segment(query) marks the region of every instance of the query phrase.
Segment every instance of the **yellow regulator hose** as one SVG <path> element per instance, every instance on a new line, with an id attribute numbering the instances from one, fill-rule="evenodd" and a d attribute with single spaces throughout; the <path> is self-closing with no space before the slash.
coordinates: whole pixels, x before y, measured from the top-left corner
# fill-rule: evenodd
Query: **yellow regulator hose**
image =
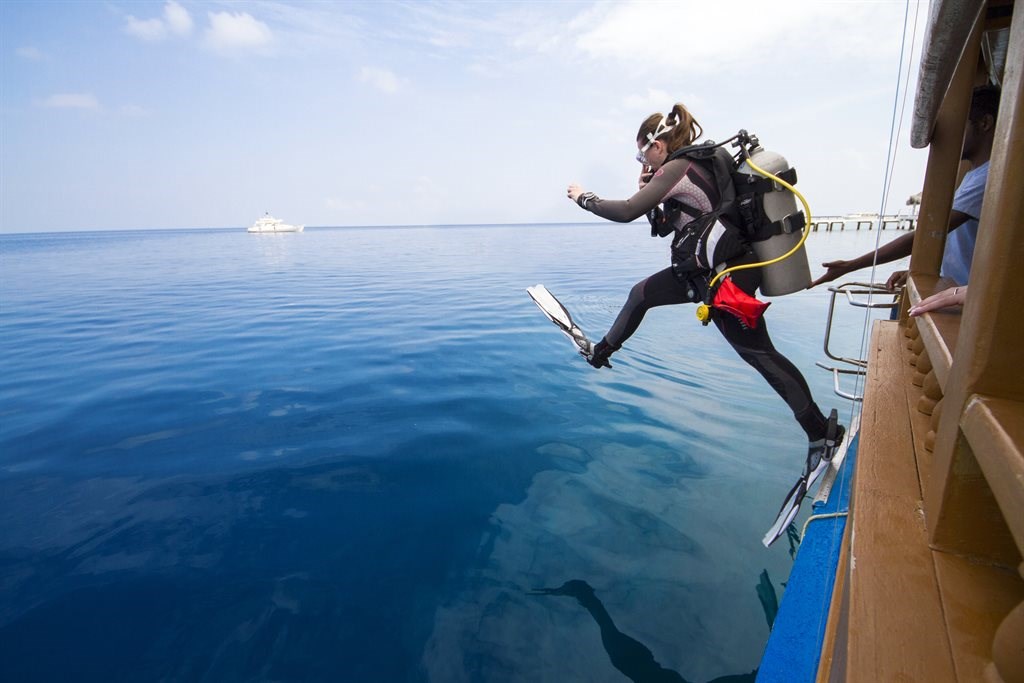
<path id="1" fill-rule="evenodd" d="M 726 269 L 717 274 L 711 281 L 709 285 L 709 290 L 713 290 L 714 286 L 723 276 L 734 271 L 771 265 L 789 257 L 798 251 L 803 245 L 809 235 L 812 219 L 809 204 L 803 195 L 792 185 L 759 167 L 748 157 L 745 162 L 757 173 L 762 176 L 770 179 L 792 192 L 800 201 L 803 206 L 806 221 L 800 241 L 786 253 L 773 259 L 761 262 L 734 266 Z M 703 303 L 698 306 L 696 313 L 697 317 L 702 323 L 710 320 L 710 307 Z"/>

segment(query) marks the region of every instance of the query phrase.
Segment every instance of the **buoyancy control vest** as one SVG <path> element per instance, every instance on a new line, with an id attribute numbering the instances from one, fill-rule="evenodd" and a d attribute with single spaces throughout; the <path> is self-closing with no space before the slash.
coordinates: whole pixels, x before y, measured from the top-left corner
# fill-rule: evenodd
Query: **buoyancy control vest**
<path id="1" fill-rule="evenodd" d="M 706 142 L 685 147 L 669 155 L 668 160 L 686 158 L 696 162 L 712 177 L 720 199 L 711 212 L 705 212 L 673 199 L 664 201 L 664 211 L 649 214 L 653 236 L 666 236 L 673 232 L 673 266 L 678 272 L 698 268 L 711 270 L 752 250 L 759 261 L 769 261 L 789 252 L 799 243 L 806 221 L 803 211 L 798 209 L 794 194 L 779 184 L 754 172 L 746 162 L 748 158 L 756 165 L 792 185 L 796 183 L 796 172 L 781 155 L 763 149 L 755 137 L 741 130 L 737 135 L 723 143 Z M 762 268 L 761 292 L 768 296 L 779 296 L 804 289 L 812 282 L 806 252 L 802 246 L 789 257 Z M 741 150 L 735 156 L 725 148 L 730 141 Z"/>

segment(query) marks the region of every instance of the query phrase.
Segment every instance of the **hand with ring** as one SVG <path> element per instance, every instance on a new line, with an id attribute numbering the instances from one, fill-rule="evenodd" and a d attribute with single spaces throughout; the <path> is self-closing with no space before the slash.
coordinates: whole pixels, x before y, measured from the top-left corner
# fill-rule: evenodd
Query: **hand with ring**
<path id="1" fill-rule="evenodd" d="M 936 293 L 924 299 L 908 310 L 910 316 L 919 316 L 926 312 L 930 311 L 964 304 L 966 298 L 968 286 L 956 286 Z"/>

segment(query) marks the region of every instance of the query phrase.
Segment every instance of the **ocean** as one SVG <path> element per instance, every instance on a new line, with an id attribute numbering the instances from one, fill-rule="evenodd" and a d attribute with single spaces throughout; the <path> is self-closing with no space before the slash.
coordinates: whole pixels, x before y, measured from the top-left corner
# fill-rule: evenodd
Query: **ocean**
<path id="1" fill-rule="evenodd" d="M 244 229 L 0 234 L 0 681 L 555 681 L 682 680 L 696 682 L 754 671 L 769 633 L 772 591 L 781 599 L 795 548 L 787 538 L 766 549 L 759 542 L 803 465 L 807 441 L 782 401 L 688 305 L 655 309 L 607 370 L 591 369 L 525 294 L 525 287 L 542 282 L 567 305 L 583 329 L 599 340 L 635 282 L 667 265 L 667 245 L 638 224 L 312 228 L 301 234 L 250 235 Z M 852 404 L 833 395 L 831 375 L 819 369 L 829 293 L 821 288 L 771 300 L 767 316 L 774 342 L 803 371 L 820 405 L 848 420 Z M 814 273 L 825 259 L 852 257 L 874 247 L 877 232 L 812 233 L 807 244 Z M 838 308 L 833 350 L 856 357 L 862 344 L 863 309 Z"/>

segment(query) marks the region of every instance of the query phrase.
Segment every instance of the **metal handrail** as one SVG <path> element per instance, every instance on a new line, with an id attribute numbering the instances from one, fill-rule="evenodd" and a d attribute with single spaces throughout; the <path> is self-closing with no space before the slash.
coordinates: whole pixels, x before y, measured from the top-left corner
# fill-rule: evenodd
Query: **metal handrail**
<path id="1" fill-rule="evenodd" d="M 841 390 L 839 376 L 841 374 L 851 374 L 861 376 L 866 376 L 866 370 L 857 370 L 832 367 L 819 361 L 815 364 L 821 368 L 833 372 L 834 388 L 834 393 L 839 396 L 855 402 L 863 402 L 863 395 L 859 395 L 845 392 Z"/>
<path id="2" fill-rule="evenodd" d="M 851 282 L 828 288 L 831 294 L 824 341 L 824 352 L 831 359 L 853 365 L 858 367 L 865 368 L 867 364 L 865 359 L 855 359 L 838 356 L 831 352 L 829 345 L 834 314 L 835 303 L 837 294 L 842 293 L 846 296 L 848 303 L 855 307 L 873 309 L 886 308 L 890 310 L 896 306 L 895 302 L 876 303 L 870 301 L 870 295 L 876 294 L 889 293 L 883 284 Z M 865 302 L 854 299 L 854 295 L 865 295 L 869 295 L 869 300 Z"/>
<path id="3" fill-rule="evenodd" d="M 862 402 L 864 396 L 843 391 L 840 387 L 840 374 L 866 376 L 867 359 L 846 358 L 835 354 L 830 350 L 830 342 L 836 298 L 841 293 L 845 295 L 849 305 L 860 308 L 873 309 L 893 309 L 898 303 L 888 302 L 881 303 L 871 301 L 871 296 L 877 294 L 889 294 L 888 290 L 883 284 L 851 282 L 828 288 L 831 294 L 824 341 L 824 352 L 831 359 L 853 366 L 853 369 L 833 367 L 820 362 L 815 363 L 820 367 L 833 373 L 834 393 L 843 398 L 857 402 Z M 867 301 L 858 300 L 854 297 L 865 295 L 869 295 Z"/>

